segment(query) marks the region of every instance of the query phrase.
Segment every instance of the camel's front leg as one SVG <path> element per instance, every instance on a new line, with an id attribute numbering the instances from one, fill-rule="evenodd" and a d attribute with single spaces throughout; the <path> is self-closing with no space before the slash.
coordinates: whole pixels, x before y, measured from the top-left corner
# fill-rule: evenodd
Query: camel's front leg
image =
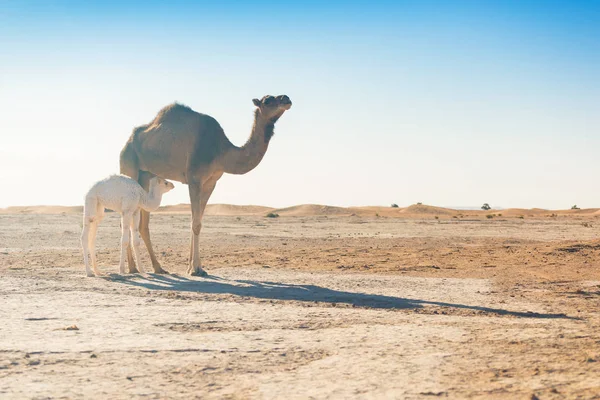
<path id="1" fill-rule="evenodd" d="M 127 250 L 127 258 L 128 272 L 134 274 L 132 273 L 136 273 L 140 272 L 137 267 L 137 265 L 135 259 L 133 255 L 132 246 L 129 246 Z M 138 226 L 138 234 L 139 232 L 139 224 Z"/>
<path id="2" fill-rule="evenodd" d="M 208 201 L 216 185 L 216 180 L 214 181 L 210 181 L 204 184 L 192 183 L 189 184 L 189 189 L 192 212 L 192 226 L 190 259 L 188 274 L 195 276 L 205 276 L 208 274 L 202 269 L 199 251 L 199 237 L 202 225 L 202 218 Z"/>
<path id="3" fill-rule="evenodd" d="M 164 270 L 161 266 L 157 258 L 153 249 L 150 237 L 149 225 L 150 219 L 150 213 L 144 210 L 141 210 L 140 227 L 140 234 L 144 242 L 149 254 L 151 260 L 152 266 L 154 273 L 159 274 L 168 274 L 168 271 Z M 149 181 L 154 175 L 147 172 L 141 172 L 138 181 L 145 191 L 149 192 Z M 137 272 L 134 267 L 132 272 Z"/>
<path id="4" fill-rule="evenodd" d="M 129 249 L 133 248 L 133 252 L 135 256 L 135 262 L 140 273 L 145 273 L 141 260 L 139 247 L 140 243 L 139 224 L 140 226 L 140 208 L 134 212 L 132 222 L 131 220 L 131 225 L 130 229 L 131 233 L 131 246 L 129 246 Z M 131 269 L 132 264 L 129 264 Z"/>

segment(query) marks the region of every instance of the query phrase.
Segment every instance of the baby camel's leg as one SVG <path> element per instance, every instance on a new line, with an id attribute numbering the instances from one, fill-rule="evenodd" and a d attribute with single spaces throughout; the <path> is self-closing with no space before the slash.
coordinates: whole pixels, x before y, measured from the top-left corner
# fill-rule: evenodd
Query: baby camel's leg
<path id="1" fill-rule="evenodd" d="M 125 274 L 125 261 L 127 253 L 128 248 L 130 243 L 130 229 L 132 218 L 132 212 L 122 212 L 121 227 L 122 232 L 121 243 L 121 252 L 119 270 L 121 274 Z"/>
<path id="2" fill-rule="evenodd" d="M 139 209 L 134 212 L 130 227 L 131 233 L 131 238 L 133 250 L 135 257 L 135 262 L 138 268 L 140 273 L 146 273 L 141 262 L 139 244 L 140 246 L 140 236 L 139 232 L 140 218 L 140 211 Z"/>
<path id="3" fill-rule="evenodd" d="M 81 238 L 81 244 L 83 248 L 83 252 L 86 274 L 89 278 L 95 276 L 90 267 L 89 258 L 90 253 L 89 248 L 90 224 L 88 218 L 84 217 L 84 224 L 82 233 Z"/>
<path id="4" fill-rule="evenodd" d="M 93 270 L 96 275 L 101 275 L 101 273 L 98 269 L 96 256 L 95 247 L 97 235 L 97 230 L 100 223 L 104 217 L 104 207 L 98 207 L 94 221 L 90 225 L 89 245 Z"/>

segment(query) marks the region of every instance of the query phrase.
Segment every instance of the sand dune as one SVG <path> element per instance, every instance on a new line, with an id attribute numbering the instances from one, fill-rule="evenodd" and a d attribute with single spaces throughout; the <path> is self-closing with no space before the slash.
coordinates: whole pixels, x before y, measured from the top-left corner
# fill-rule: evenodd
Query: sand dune
<path id="1" fill-rule="evenodd" d="M 206 209 L 205 215 L 214 216 L 264 216 L 270 212 L 274 212 L 282 217 L 343 216 L 402 218 L 436 218 L 446 219 L 456 217 L 484 217 L 488 215 L 507 217 L 543 217 L 566 216 L 595 217 L 600 215 L 600 208 L 556 210 L 549 210 L 537 208 L 530 209 L 516 208 L 497 210 L 459 210 L 420 204 L 416 204 L 402 208 L 396 208 L 380 206 L 343 207 L 313 204 L 305 204 L 278 209 L 264 206 L 219 204 L 209 204 Z M 17 206 L 0 209 L 0 214 L 80 214 L 83 210 L 83 206 L 45 206 Z M 160 207 L 157 213 L 181 214 L 190 214 L 190 204 L 179 204 Z"/>
<path id="2" fill-rule="evenodd" d="M 245 205 L 214 204 L 208 204 L 205 213 L 206 215 L 225 216 L 239 216 L 260 215 L 264 215 L 272 211 L 273 208 L 263 206 Z"/>
<path id="3" fill-rule="evenodd" d="M 446 215 L 450 216 L 458 214 L 456 210 L 426 205 L 418 204 L 416 205 L 412 205 L 403 209 L 402 208 L 402 212 L 406 214 L 423 215 L 439 215 L 437 216 Z"/>
<path id="4" fill-rule="evenodd" d="M 16 206 L 4 208 L 0 208 L 0 214 L 55 214 L 68 213 L 66 214 L 83 213 L 83 206 L 45 206 Z"/>
<path id="5" fill-rule="evenodd" d="M 350 215 L 354 212 L 351 209 L 339 207 L 323 205 L 309 204 L 304 204 L 285 208 L 277 209 L 273 211 L 281 216 L 337 216 Z"/>

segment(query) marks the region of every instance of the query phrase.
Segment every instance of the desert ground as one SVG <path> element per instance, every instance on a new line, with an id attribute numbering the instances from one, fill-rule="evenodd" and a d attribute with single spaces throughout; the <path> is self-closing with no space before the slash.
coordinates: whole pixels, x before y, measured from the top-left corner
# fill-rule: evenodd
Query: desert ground
<path id="1" fill-rule="evenodd" d="M 600 210 L 519 210 L 462 211 L 419 205 L 402 208 L 380 207 L 344 208 L 310 205 L 274 210 L 265 207 L 210 205 L 204 219 L 201 243 L 207 278 L 186 277 L 190 225 L 189 206 L 166 206 L 152 216 L 151 231 L 157 255 L 171 275 L 118 275 L 119 215 L 109 212 L 99 229 L 97 248 L 102 278 L 86 278 L 80 245 L 81 207 L 16 207 L 0 210 L 0 399 L 93 398 L 257 398 L 261 399 L 350 398 L 600 399 Z M 278 214 L 279 218 L 266 218 L 268 212 Z M 144 249 L 145 267 L 151 267 Z"/>

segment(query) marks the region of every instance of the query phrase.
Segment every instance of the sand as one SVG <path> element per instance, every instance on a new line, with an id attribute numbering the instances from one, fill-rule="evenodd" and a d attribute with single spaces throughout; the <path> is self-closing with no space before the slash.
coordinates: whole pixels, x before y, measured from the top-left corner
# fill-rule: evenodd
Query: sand
<path id="1" fill-rule="evenodd" d="M 111 212 L 99 229 L 98 255 L 103 278 L 85 278 L 78 240 L 82 215 L 75 209 L 3 209 L 0 220 L 0 398 L 292 398 L 520 398 L 525 399 L 600 398 L 600 244 L 596 210 L 445 211 L 434 207 L 330 209 L 311 205 L 279 210 L 268 208 L 219 205 L 205 218 L 201 243 L 208 279 L 185 276 L 189 239 L 189 218 L 184 205 L 154 215 L 151 227 L 157 255 L 172 275 L 118 275 L 119 219 Z M 266 211 L 279 213 L 281 218 L 265 218 Z"/>

